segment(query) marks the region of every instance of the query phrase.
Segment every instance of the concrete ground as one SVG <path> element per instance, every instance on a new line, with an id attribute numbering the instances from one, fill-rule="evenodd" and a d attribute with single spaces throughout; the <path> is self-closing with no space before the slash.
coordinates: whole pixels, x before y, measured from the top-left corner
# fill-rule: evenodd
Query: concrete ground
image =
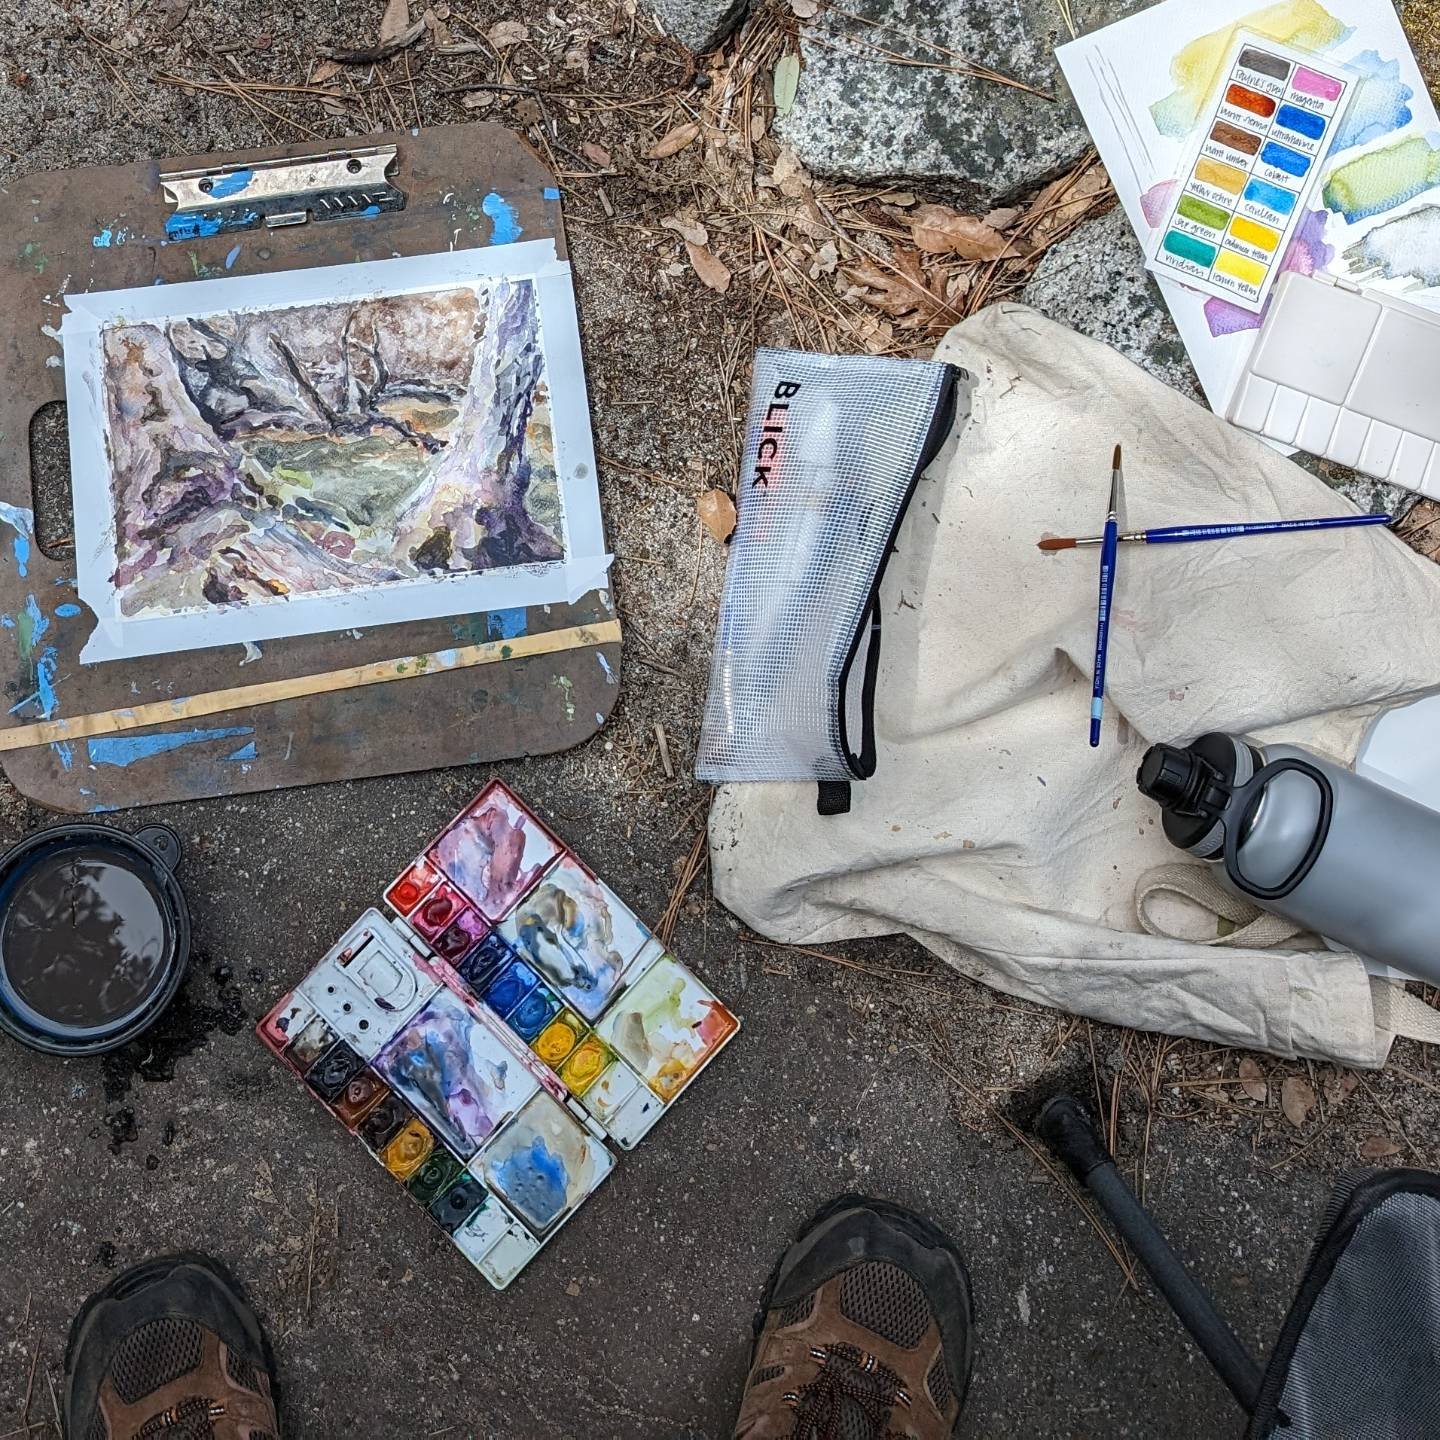
<path id="1" fill-rule="evenodd" d="M 1167 1085 L 1135 1083 L 1145 1039 L 1073 1024 L 974 988 L 900 941 L 846 947 L 843 964 L 747 944 L 698 882 L 673 945 L 745 1019 L 743 1034 L 506 1295 L 496 1295 L 254 1039 L 250 1027 L 491 772 L 459 769 L 109 816 L 122 828 L 160 817 L 180 830 L 196 934 L 191 974 L 174 1012 L 153 1038 L 106 1062 L 59 1062 L 0 1045 L 0 1437 L 57 1434 L 55 1402 L 69 1317 L 118 1268 L 156 1252 L 199 1246 L 220 1256 L 247 1284 L 276 1341 L 289 1437 L 446 1437 L 528 1440 L 581 1433 L 631 1440 L 726 1436 L 744 1378 L 752 1307 L 781 1245 L 810 1212 L 838 1190 L 864 1190 L 919 1206 L 956 1235 L 970 1255 L 980 1318 L 979 1358 L 965 1435 L 1207 1437 L 1240 1433 L 1239 1412 L 1147 1284 L 1134 1291 L 1071 1196 L 1000 1123 L 992 1105 L 1014 1087 L 1073 1072 L 1119 1097 L 1120 1144 L 1162 1222 L 1250 1346 L 1263 1353 L 1279 1327 L 1329 1185 L 1372 1130 L 1398 1136 L 1404 1158 L 1428 1163 L 1437 1089 L 1422 1053 L 1356 1089 L 1332 1073 L 1338 1115 L 1299 1133 L 1277 1117 L 1276 1095 L 1247 1111 L 1232 1103 L 1236 1057 L 1188 1045 L 1153 1054 Z M 670 283 L 628 228 L 624 177 L 611 218 L 582 185 L 566 192 L 609 524 L 627 640 L 621 701 L 607 731 L 575 753 L 497 767 L 649 921 L 661 915 L 703 816 L 704 792 L 688 781 L 723 556 L 695 524 L 693 496 L 734 469 L 733 375 L 747 301 Z M 146 5 L 100 0 L 83 7 L 90 33 L 135 55 L 119 88 L 104 57 L 52 0 L 18 0 L 0 46 L 0 161 L 9 172 L 266 143 L 279 121 L 227 97 L 186 94 L 155 77 L 162 70 L 301 78 L 317 47 L 369 41 L 382 5 L 305 0 Z M 606 4 L 590 87 L 601 95 L 674 82 L 676 59 Z M 435 67 L 416 75 L 415 105 L 426 122 L 467 118 Z M 0 841 L 48 819 L 12 792 L 0 796 Z M 481 29 L 523 7 L 452 3 Z M 356 126 L 314 104 L 297 113 L 329 135 Z M 665 725 L 680 779 L 667 780 L 651 736 Z M 624 110 L 607 109 L 600 138 L 619 148 Z"/>

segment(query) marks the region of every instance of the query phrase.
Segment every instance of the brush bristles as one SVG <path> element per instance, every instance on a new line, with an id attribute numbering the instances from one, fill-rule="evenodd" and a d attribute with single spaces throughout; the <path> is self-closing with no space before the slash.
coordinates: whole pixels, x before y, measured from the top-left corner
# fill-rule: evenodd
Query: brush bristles
<path id="1" fill-rule="evenodd" d="M 1077 543 L 1075 537 L 1048 537 L 1037 542 L 1037 547 L 1043 551 L 1057 551 L 1069 548 L 1075 548 Z"/>
<path id="2" fill-rule="evenodd" d="M 1117 443 L 1114 449 L 1112 463 L 1112 469 L 1119 469 L 1121 466 L 1121 445 Z"/>

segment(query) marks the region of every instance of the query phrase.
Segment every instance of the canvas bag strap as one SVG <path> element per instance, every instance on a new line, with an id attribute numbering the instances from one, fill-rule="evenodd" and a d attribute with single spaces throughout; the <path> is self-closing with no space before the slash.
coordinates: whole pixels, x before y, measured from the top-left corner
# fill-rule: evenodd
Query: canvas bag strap
<path id="1" fill-rule="evenodd" d="M 1209 946 L 1266 949 L 1279 946 L 1303 931 L 1303 927 L 1259 908 L 1221 885 L 1207 865 L 1172 863 L 1155 868 L 1142 875 L 1136 885 L 1136 906 L 1139 923 L 1151 935 Z M 1150 912 L 1150 902 L 1161 895 L 1177 895 L 1198 905 L 1235 926 L 1229 933 L 1201 941 L 1167 930 Z"/>

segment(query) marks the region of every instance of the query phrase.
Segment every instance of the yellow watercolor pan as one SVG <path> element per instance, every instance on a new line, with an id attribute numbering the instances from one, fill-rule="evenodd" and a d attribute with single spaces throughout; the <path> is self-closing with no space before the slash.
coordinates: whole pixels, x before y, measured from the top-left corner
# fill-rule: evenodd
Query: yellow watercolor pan
<path id="1" fill-rule="evenodd" d="M 1196 179 L 1231 194 L 1238 194 L 1245 185 L 1247 178 L 1246 173 L 1238 168 L 1206 157 L 1201 157 L 1197 162 L 1194 169 L 1194 175 Z"/>
<path id="2" fill-rule="evenodd" d="M 1230 223 L 1230 233 L 1234 238 L 1272 253 L 1279 244 L 1280 233 L 1273 228 L 1241 216 L 1236 216 Z"/>
<path id="3" fill-rule="evenodd" d="M 1244 282 L 1258 287 L 1263 283 L 1269 267 L 1263 264 L 1228 250 L 1221 249 L 1215 263 L 1215 269 Z"/>

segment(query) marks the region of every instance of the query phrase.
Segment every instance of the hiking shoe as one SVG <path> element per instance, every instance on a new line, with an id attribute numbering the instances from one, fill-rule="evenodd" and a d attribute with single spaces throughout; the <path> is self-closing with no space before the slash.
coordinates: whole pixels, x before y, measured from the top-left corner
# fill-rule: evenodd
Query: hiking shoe
<path id="1" fill-rule="evenodd" d="M 258 1320 L 233 1278 L 216 1261 L 189 1254 L 148 1262 L 118 1276 L 84 1306 L 72 1326 L 65 1359 L 65 1440 L 279 1440 L 272 1355 Z"/>
<path id="2" fill-rule="evenodd" d="M 807 1224 L 773 1272 L 755 1323 L 756 1343 L 734 1440 L 949 1440 L 955 1432 L 971 1374 L 973 1313 L 968 1273 L 958 1247 L 931 1223 L 899 1206 L 849 1194 L 830 1203 Z"/>

